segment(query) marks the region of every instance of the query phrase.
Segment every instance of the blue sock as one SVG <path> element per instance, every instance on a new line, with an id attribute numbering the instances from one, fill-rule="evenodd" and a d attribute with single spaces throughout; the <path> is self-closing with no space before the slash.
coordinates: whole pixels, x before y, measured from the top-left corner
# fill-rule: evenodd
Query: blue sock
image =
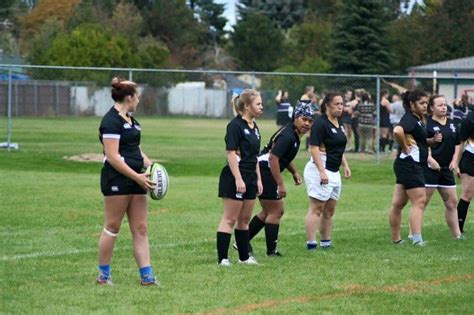
<path id="1" fill-rule="evenodd" d="M 105 277 L 109 277 L 110 275 L 110 265 L 99 265 L 99 267 L 98 268 L 101 275 L 101 276 Z"/>
<path id="2" fill-rule="evenodd" d="M 140 275 L 142 279 L 146 279 L 153 278 L 153 270 L 151 266 L 147 266 L 139 269 Z"/>

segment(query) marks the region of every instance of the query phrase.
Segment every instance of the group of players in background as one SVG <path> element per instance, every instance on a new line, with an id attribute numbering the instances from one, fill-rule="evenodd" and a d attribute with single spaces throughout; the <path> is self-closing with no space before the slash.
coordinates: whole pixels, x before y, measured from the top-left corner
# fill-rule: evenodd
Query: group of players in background
<path id="1" fill-rule="evenodd" d="M 304 179 L 309 200 L 309 207 L 305 222 L 308 250 L 332 248 L 332 220 L 341 191 L 340 165 L 344 167 L 344 176 L 350 179 L 351 173 L 345 152 L 360 152 L 375 153 L 375 127 L 378 120 L 380 131 L 379 148 L 383 152 L 397 145 L 397 153 L 394 164 L 396 180 L 389 217 L 392 244 L 404 244 L 400 231 L 402 210 L 407 203 L 411 203 L 408 238 L 417 246 L 425 246 L 422 231 L 424 209 L 437 189 L 445 205 L 445 217 L 452 236 L 456 240 L 464 240 L 463 231 L 468 209 L 474 190 L 474 112 L 466 107 L 464 116 L 458 121 L 453 120 L 449 115 L 459 109 L 450 110 L 445 98 L 440 95 L 431 95 L 416 89 L 404 92 L 401 97 L 394 95 L 390 104 L 388 91 L 381 91 L 379 108 L 380 118 L 376 119 L 377 110 L 369 93 L 363 90 L 356 90 L 353 98 L 351 90 L 345 93 L 327 92 L 320 101 L 312 87 L 308 85 L 297 106 L 293 107 L 289 101 L 288 91 L 280 90 L 276 96 L 278 129 L 272 136 L 264 149 L 260 151 L 260 134 L 256 121 L 263 111 L 262 97 L 256 90 L 245 90 L 231 101 L 237 115 L 228 124 L 225 139 L 228 164 L 222 170 L 219 181 L 219 196 L 224 200 L 224 214 L 219 225 L 216 238 L 217 242 L 218 264 L 222 266 L 231 265 L 228 255 L 232 232 L 235 232 L 235 247 L 239 254 L 239 264 L 257 264 L 250 241 L 260 230 L 265 229 L 267 256 L 283 256 L 276 248 L 280 220 L 284 212 L 284 204 L 282 199 L 286 197 L 286 190 L 281 173 L 287 168 L 291 173 L 296 185 L 302 184 L 302 179 L 292 162 L 300 146 L 300 138 L 305 134 L 299 122 L 302 118 L 312 128 L 307 142 L 311 156 L 304 169 Z M 461 178 L 462 194 L 458 203 L 454 171 Z M 262 206 L 262 211 L 250 219 L 257 196 Z M 319 244 L 316 239 L 318 229 L 320 237 Z"/>
<path id="2" fill-rule="evenodd" d="M 236 115 L 228 124 L 225 136 L 227 162 L 220 174 L 218 190 L 219 197 L 223 198 L 224 212 L 217 230 L 216 243 L 219 266 L 231 266 L 228 256 L 232 233 L 236 234 L 234 247 L 238 250 L 240 264 L 258 264 L 249 241 L 263 229 L 266 237 L 267 256 L 274 257 L 282 256 L 277 247 L 280 222 L 284 212 L 284 199 L 287 195 L 287 189 L 281 174 L 286 168 L 290 171 L 296 186 L 305 182 L 309 203 L 305 224 L 308 250 L 332 248 L 332 222 L 342 187 L 339 169 L 342 164 L 345 178 L 351 178 L 351 170 L 345 155 L 348 150 L 348 131 L 344 127 L 343 116 L 350 101 L 348 93 L 328 92 L 319 103 L 312 87 L 308 87 L 289 117 L 290 104 L 281 105 L 288 97 L 283 90 L 278 93 L 278 123 L 282 124 L 269 140 L 266 146 L 260 151 L 261 136 L 256 120 L 263 113 L 263 102 L 259 91 L 248 89 L 233 97 L 232 102 Z M 422 235 L 423 211 L 436 188 L 439 192 L 446 206 L 446 220 L 454 239 L 462 241 L 464 224 L 474 189 L 474 110 L 462 118 L 460 126 L 449 117 L 445 97 L 437 95 L 430 96 L 419 90 L 405 92 L 402 98 L 404 113 L 393 130 L 393 137 L 400 146 L 394 165 L 396 181 L 389 218 L 392 244 L 403 244 L 400 231 L 402 209 L 410 200 L 410 238 L 415 245 L 425 245 Z M 133 251 L 139 270 L 141 285 L 159 285 L 152 269 L 147 229 L 148 219 L 147 192 L 155 186 L 145 169 L 153 163 L 140 148 L 141 126 L 132 115 L 140 102 L 137 83 L 114 77 L 111 94 L 114 104 L 102 119 L 99 129 L 99 138 L 103 146 L 104 160 L 100 182 L 104 200 L 104 225 L 99 242 L 99 260 L 97 284 L 111 285 L 111 262 L 114 247 L 124 216 L 127 215 L 133 241 Z M 292 162 L 299 150 L 302 136 L 309 133 L 308 141 L 310 156 L 302 177 Z M 457 203 L 453 170 L 461 177 L 462 195 Z M 355 106 L 349 104 L 352 111 L 357 106 L 362 118 L 369 109 L 363 109 L 365 96 L 362 92 L 360 99 L 362 103 Z M 257 196 L 263 208 L 251 219 Z M 385 94 L 380 101 L 390 114 Z M 318 229 L 320 237 L 319 244 L 316 238 Z M 367 121 L 360 119 L 361 126 Z M 286 112 L 285 122 L 282 112 Z"/>

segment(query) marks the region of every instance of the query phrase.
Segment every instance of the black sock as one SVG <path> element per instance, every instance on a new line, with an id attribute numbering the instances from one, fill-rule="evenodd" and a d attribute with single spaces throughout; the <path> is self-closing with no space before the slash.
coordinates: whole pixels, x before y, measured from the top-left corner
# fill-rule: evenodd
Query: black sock
<path id="1" fill-rule="evenodd" d="M 393 139 L 388 139 L 387 141 L 388 143 L 389 151 L 392 151 L 393 147 L 394 141 Z"/>
<path id="2" fill-rule="evenodd" d="M 265 226 L 265 233 L 267 250 L 267 254 L 271 254 L 275 252 L 278 239 L 279 225 L 280 224 L 272 224 L 266 223 Z"/>
<path id="3" fill-rule="evenodd" d="M 384 138 L 380 138 L 379 141 L 379 152 L 385 152 L 386 139 Z"/>
<path id="4" fill-rule="evenodd" d="M 460 199 L 458 203 L 457 208 L 458 216 L 459 226 L 461 233 L 465 232 L 463 230 L 464 224 L 466 219 L 469 206 L 470 203 L 462 199 Z"/>
<path id="5" fill-rule="evenodd" d="M 249 224 L 249 241 L 253 239 L 255 235 L 257 235 L 265 225 L 265 222 L 261 221 L 261 220 L 256 214 L 252 219 Z"/>
<path id="6" fill-rule="evenodd" d="M 235 229 L 235 239 L 237 244 L 239 256 L 240 261 L 244 261 L 248 259 L 249 257 L 249 231 L 247 230 L 241 230 Z"/>
<path id="7" fill-rule="evenodd" d="M 223 232 L 217 232 L 217 237 L 216 235 L 217 243 L 218 263 L 220 263 L 222 259 L 228 259 L 228 252 L 231 236 L 231 234 Z"/>

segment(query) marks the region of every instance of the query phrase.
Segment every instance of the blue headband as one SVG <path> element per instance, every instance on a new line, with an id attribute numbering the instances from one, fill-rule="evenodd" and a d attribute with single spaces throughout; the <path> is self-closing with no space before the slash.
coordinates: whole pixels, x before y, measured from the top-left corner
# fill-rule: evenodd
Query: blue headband
<path id="1" fill-rule="evenodd" d="M 294 112 L 294 116 L 295 118 L 301 116 L 309 118 L 313 118 L 313 110 L 310 104 L 309 103 L 299 102 Z"/>

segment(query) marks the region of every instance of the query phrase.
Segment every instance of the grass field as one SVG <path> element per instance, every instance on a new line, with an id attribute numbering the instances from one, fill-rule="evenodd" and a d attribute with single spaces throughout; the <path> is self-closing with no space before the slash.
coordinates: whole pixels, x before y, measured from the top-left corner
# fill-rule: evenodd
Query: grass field
<path id="1" fill-rule="evenodd" d="M 171 178 L 170 192 L 161 202 L 150 201 L 149 233 L 154 267 L 162 283 L 161 287 L 141 287 L 132 251 L 130 233 L 125 221 L 120 233 L 112 263 L 114 287 L 100 287 L 95 284 L 98 239 L 103 223 L 102 197 L 99 188 L 100 163 L 73 162 L 63 158 L 84 153 L 101 153 L 97 135 L 99 118 L 13 119 L 13 141 L 21 145 L 18 151 L 0 151 L 0 290 L 1 300 L 0 313 L 135 313 L 262 313 L 399 313 L 472 314 L 474 309 L 474 259 L 473 214 L 469 214 L 467 223 L 468 241 L 452 241 L 445 223 L 441 199 L 436 195 L 427 209 L 423 234 L 428 243 L 425 248 L 416 248 L 410 245 L 394 246 L 390 244 L 387 216 L 394 181 L 391 158 L 385 157 L 378 166 L 371 158 L 354 155 L 348 157 L 353 173 L 353 179 L 343 181 L 342 197 L 336 212 L 333 237 L 334 250 L 309 252 L 305 250 L 304 218 L 307 211 L 307 199 L 304 187 L 288 186 L 285 215 L 282 222 L 279 248 L 285 257 L 278 259 L 265 257 L 263 232 L 253 243 L 260 266 L 244 266 L 235 264 L 230 268 L 219 268 L 216 263 L 215 232 L 222 213 L 222 202 L 217 196 L 218 175 L 225 162 L 224 140 L 226 120 L 171 118 L 139 118 L 143 128 L 142 147 L 146 153 L 166 166 Z M 274 121 L 260 121 L 264 143 L 274 130 Z M 301 171 L 309 155 L 302 150 L 295 161 Z M 403 236 L 407 234 L 408 209 L 404 210 Z M 238 254 L 231 250 L 230 260 L 236 262 Z M 0 130 L 6 130 L 6 120 L 1 118 Z"/>

